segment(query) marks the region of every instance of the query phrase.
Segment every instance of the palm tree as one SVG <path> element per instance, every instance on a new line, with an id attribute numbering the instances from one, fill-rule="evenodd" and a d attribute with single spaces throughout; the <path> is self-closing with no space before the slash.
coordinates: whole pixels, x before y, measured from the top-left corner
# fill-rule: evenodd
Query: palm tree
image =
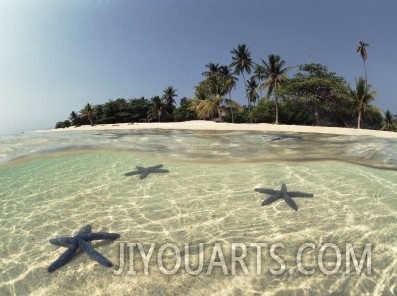
<path id="1" fill-rule="evenodd" d="M 203 80 L 200 84 L 195 87 L 195 94 L 193 98 L 189 99 L 189 105 L 188 110 L 193 111 L 196 113 L 198 119 L 207 119 L 212 118 L 217 108 L 216 103 L 211 96 L 211 94 L 207 84 Z"/>
<path id="2" fill-rule="evenodd" d="M 72 111 L 69 116 L 69 119 L 71 123 L 73 126 L 77 125 L 78 118 L 78 114 L 74 111 Z"/>
<path id="3" fill-rule="evenodd" d="M 234 73 L 238 75 L 242 75 L 245 87 L 247 90 L 247 86 L 245 77 L 244 73 L 250 74 L 253 66 L 253 64 L 250 51 L 247 49 L 246 44 L 238 44 L 237 48 L 232 50 L 231 53 L 233 54 L 232 59 L 233 60 L 231 64 L 230 63 L 230 67 L 234 69 Z M 247 93 L 248 106 L 251 110 L 250 101 Z M 249 113 L 251 124 L 252 122 L 251 111 Z"/>
<path id="4" fill-rule="evenodd" d="M 363 61 L 364 68 L 365 74 L 365 82 L 367 85 L 367 79 L 366 64 L 365 64 L 367 57 L 367 52 L 366 47 L 369 47 L 369 44 L 363 41 L 359 41 L 359 44 L 357 48 L 356 47 L 356 52 L 360 53 L 361 57 Z"/>
<path id="5" fill-rule="evenodd" d="M 88 119 L 90 123 L 90 125 L 93 125 L 93 120 L 95 117 L 95 111 L 91 105 L 92 104 L 87 103 L 83 109 L 80 112 L 82 116 L 83 117 Z"/>
<path id="6" fill-rule="evenodd" d="M 253 76 L 256 80 L 259 86 L 262 85 L 262 81 L 265 81 L 264 67 L 262 65 L 256 64 L 255 65 L 254 72 L 254 76 Z M 262 87 L 258 87 L 260 98 L 262 98 Z"/>
<path id="7" fill-rule="evenodd" d="M 232 90 L 233 89 L 236 87 L 236 84 L 238 80 L 231 72 L 229 67 L 225 66 L 220 66 L 218 72 L 222 78 L 223 80 L 224 86 L 226 90 L 229 94 L 229 98 Z"/>
<path id="8" fill-rule="evenodd" d="M 243 107 L 238 103 L 235 101 L 231 99 L 225 99 L 224 102 L 225 106 L 229 108 L 231 113 L 232 119 L 232 123 L 234 123 L 234 110 L 241 111 L 243 111 Z"/>
<path id="9" fill-rule="evenodd" d="M 361 122 L 363 114 L 364 114 L 369 102 L 373 101 L 375 98 L 376 92 L 370 90 L 371 86 L 372 85 L 367 85 L 365 81 L 361 76 L 356 83 L 356 89 L 350 91 L 351 98 L 354 100 L 357 106 L 358 117 L 357 124 L 357 128 L 360 129 L 361 127 Z"/>
<path id="10" fill-rule="evenodd" d="M 222 77 L 225 89 L 229 96 L 229 99 L 225 100 L 230 108 L 231 112 L 232 119 L 232 123 L 234 123 L 234 118 L 233 109 L 236 105 L 234 101 L 232 100 L 231 95 L 231 91 L 236 87 L 237 81 L 238 79 L 230 72 L 230 68 L 226 66 L 221 66 L 219 69 L 219 73 Z"/>
<path id="11" fill-rule="evenodd" d="M 218 120 L 222 120 L 223 115 L 222 104 L 225 100 L 224 96 L 228 93 L 230 94 L 231 89 L 233 86 L 235 81 L 231 75 L 228 75 L 229 72 L 225 66 L 222 66 L 219 71 L 211 74 L 204 80 L 195 87 L 195 94 L 194 98 L 190 100 L 190 110 L 195 111 L 197 115 L 200 119 L 212 118 L 216 112 L 218 116 Z M 228 99 L 228 105 L 231 106 L 230 104 L 231 99 Z"/>
<path id="12" fill-rule="evenodd" d="M 262 74 L 266 81 L 259 87 L 267 88 L 266 98 L 269 99 L 272 94 L 274 93 L 275 108 L 276 112 L 276 117 L 275 124 L 278 124 L 278 104 L 277 93 L 280 89 L 282 84 L 287 78 L 286 72 L 292 68 L 290 67 L 284 67 L 285 62 L 279 55 L 269 54 L 267 62 L 261 59 L 263 65 L 261 70 Z"/>
<path id="13" fill-rule="evenodd" d="M 384 121 L 382 126 L 382 130 L 391 131 L 396 131 L 396 123 L 393 117 L 393 116 L 389 110 L 387 110 L 385 114 L 385 116 Z"/>
<path id="14" fill-rule="evenodd" d="M 208 68 L 208 71 L 203 72 L 201 76 L 208 77 L 215 74 L 219 73 L 220 69 L 219 64 L 210 63 L 204 66 Z"/>
<path id="15" fill-rule="evenodd" d="M 258 85 L 256 81 L 255 77 L 251 77 L 251 79 L 247 81 L 247 90 L 246 90 L 248 95 L 249 101 L 253 103 L 254 106 L 259 97 L 259 95 L 257 91 Z"/>
<path id="16" fill-rule="evenodd" d="M 164 106 L 159 96 L 156 96 L 151 98 L 150 106 L 148 112 L 147 116 L 150 122 L 156 118 L 160 123 L 162 114 L 163 114 Z"/>
<path id="17" fill-rule="evenodd" d="M 162 103 L 163 101 L 165 111 L 170 115 L 172 115 L 175 107 L 174 104 L 176 103 L 174 97 L 177 97 L 176 90 L 172 87 L 174 86 L 170 86 L 163 90 Z"/>
<path id="18" fill-rule="evenodd" d="M 221 114 L 220 105 L 222 99 L 219 95 L 215 95 L 217 96 L 210 97 L 206 99 L 202 100 L 195 98 L 190 100 L 190 105 L 188 109 L 196 112 L 198 120 L 199 119 L 206 119 L 213 118 L 215 112 L 219 112 L 218 113 L 219 118 L 221 118 Z"/>

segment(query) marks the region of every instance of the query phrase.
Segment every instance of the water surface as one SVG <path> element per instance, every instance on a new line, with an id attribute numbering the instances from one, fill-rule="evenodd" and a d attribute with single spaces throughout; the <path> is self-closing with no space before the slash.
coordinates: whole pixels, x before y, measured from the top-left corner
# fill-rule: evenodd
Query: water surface
<path id="1" fill-rule="evenodd" d="M 147 295 L 243 295 L 327 295 L 397 295 L 397 171 L 396 140 L 362 136 L 348 136 L 246 132 L 146 130 L 131 131 L 34 133 L 0 138 L 0 210 L 0 261 L 2 276 L 0 295 L 84 295 L 88 294 Z M 205 247 L 204 271 L 193 277 L 182 266 L 176 274 L 166 275 L 159 270 L 156 258 L 152 258 L 148 275 L 144 275 L 139 253 L 135 250 L 135 275 L 128 274 L 129 254 L 125 249 L 126 266 L 120 275 L 113 274 L 120 266 L 120 243 L 143 243 L 147 251 L 151 243 L 156 243 L 155 255 L 162 243 L 173 243 L 182 249 L 185 243 L 195 246 L 202 242 Z M 116 264 L 111 268 L 103 267 L 83 253 L 78 254 L 66 265 L 51 274 L 46 269 L 66 249 L 51 245 L 48 239 L 63 235 L 71 235 L 87 223 L 93 224 L 93 231 L 120 232 L 121 239 L 111 242 L 93 242 L 96 249 Z M 263 249 L 261 274 L 256 274 L 256 250 L 249 247 L 246 261 L 250 274 L 246 275 L 239 267 L 236 275 L 231 274 L 230 245 L 234 243 L 266 243 L 269 247 Z M 265 207 L 259 206 L 266 195 L 253 191 L 257 187 L 279 189 L 282 183 L 287 184 L 289 190 L 313 193 L 314 198 L 296 198 L 300 211 L 294 211 L 282 200 Z M 359 260 L 365 244 L 371 243 L 371 274 L 346 273 L 345 255 L 346 243 L 352 243 Z M 335 244 L 341 250 L 342 260 L 340 269 L 332 275 L 324 275 L 319 269 L 317 259 L 320 247 L 327 243 Z M 205 273 L 215 243 L 221 244 L 229 275 L 225 275 L 221 267 L 215 267 L 210 275 Z M 150 166 L 162 163 L 170 172 L 166 174 L 151 174 L 143 181 L 137 176 L 123 176 L 137 166 Z M 317 248 L 306 250 L 303 263 L 306 269 L 316 268 L 314 275 L 304 275 L 297 270 L 296 253 L 304 243 L 313 243 Z M 284 244 L 277 252 L 286 264 L 286 271 L 280 275 L 271 274 L 270 269 L 280 269 L 280 265 L 269 254 L 270 246 L 276 243 Z M 336 256 L 330 248 L 324 258 L 324 265 L 331 271 L 335 265 Z M 176 259 L 171 255 L 164 259 L 172 265 Z"/>

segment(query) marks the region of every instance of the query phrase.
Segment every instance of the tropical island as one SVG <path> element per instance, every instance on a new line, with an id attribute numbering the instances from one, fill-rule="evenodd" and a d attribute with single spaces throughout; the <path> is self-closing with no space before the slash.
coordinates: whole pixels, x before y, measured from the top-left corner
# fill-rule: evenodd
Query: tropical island
<path id="1" fill-rule="evenodd" d="M 389 110 L 384 111 L 371 104 L 376 98 L 376 94 L 367 80 L 366 65 L 368 44 L 361 40 L 356 50 L 361 56 L 364 67 L 364 78 L 360 76 L 352 87 L 345 78 L 331 71 L 324 65 L 316 63 L 306 63 L 294 67 L 286 66 L 286 62 L 279 55 L 269 54 L 266 60 L 262 59 L 257 63 L 252 60 L 250 51 L 245 44 L 240 44 L 231 51 L 231 65 L 223 65 L 211 62 L 204 66 L 208 69 L 202 73 L 203 79 L 195 86 L 193 97 L 182 97 L 178 106 L 176 104 L 177 91 L 172 85 L 163 89 L 163 94 L 149 98 L 141 97 L 128 99 L 122 98 L 112 99 L 103 104 L 93 105 L 88 103 L 78 112 L 72 111 L 68 119 L 56 123 L 55 128 L 64 128 L 72 126 L 145 122 L 177 122 L 201 119 L 230 123 L 269 123 L 291 125 L 362 128 L 376 130 L 397 131 L 397 115 L 393 115 Z M 238 82 L 244 84 L 247 104 L 242 106 L 231 97 Z M 293 69 L 297 72 L 289 76 Z"/>

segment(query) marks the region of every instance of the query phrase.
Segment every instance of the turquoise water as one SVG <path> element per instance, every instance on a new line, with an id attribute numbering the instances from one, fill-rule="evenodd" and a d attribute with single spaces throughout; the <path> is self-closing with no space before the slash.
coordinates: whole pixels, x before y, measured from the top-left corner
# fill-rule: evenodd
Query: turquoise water
<path id="1" fill-rule="evenodd" d="M 70 132 L 34 133 L 0 138 L 0 210 L 0 262 L 1 270 L 0 295 L 103 295 L 210 295 L 397 295 L 397 140 L 362 136 L 358 137 L 329 135 L 295 134 L 290 138 L 284 134 L 245 132 L 146 130 L 142 131 Z M 104 267 L 83 253 L 78 253 L 69 263 L 50 274 L 46 269 L 66 249 L 49 244 L 49 239 L 64 235 L 71 235 L 87 224 L 91 224 L 94 231 L 118 232 L 122 237 L 114 241 L 95 241 L 92 245 L 115 264 L 110 268 Z M 182 252 L 185 242 L 194 249 L 201 243 L 204 247 L 203 271 L 196 275 L 187 273 L 183 260 L 180 268 L 175 274 L 167 275 L 159 267 L 157 256 L 160 246 L 166 243 L 178 246 Z M 259 204 L 268 196 L 254 191 L 257 187 L 279 189 L 284 182 L 290 191 L 301 191 L 314 194 L 314 198 L 295 198 L 300 210 L 296 212 L 281 200 L 264 207 Z M 340 268 L 330 275 L 322 273 L 318 261 L 320 248 L 329 242 L 340 250 L 341 258 Z M 352 243 L 358 262 L 365 257 L 363 251 L 367 244 L 371 244 L 370 267 L 359 273 L 346 273 L 346 243 Z M 138 249 L 134 250 L 134 275 L 128 273 L 132 262 L 127 243 L 141 243 L 148 252 L 150 244 L 155 243 L 154 254 L 149 264 L 149 273 L 144 275 L 144 265 Z M 244 244 L 247 248 L 246 263 L 249 275 L 238 264 L 236 273 L 232 274 L 231 244 Z M 141 181 L 138 176 L 123 175 L 138 166 L 151 166 L 163 163 L 169 174 L 151 174 Z M 219 266 L 214 266 L 209 275 L 210 258 L 216 243 L 220 243 L 228 274 Z M 337 252 L 329 247 L 323 257 L 322 265 L 329 271 L 336 266 Z M 298 271 L 297 252 L 304 243 L 315 245 L 304 250 L 301 263 L 306 270 L 316 269 L 311 276 Z M 277 243 L 284 245 L 275 251 L 285 264 L 285 272 L 279 275 L 271 273 L 283 266 L 270 255 L 270 247 Z M 261 254 L 261 272 L 257 274 L 257 250 L 248 246 L 256 243 L 267 243 Z M 176 261 L 175 256 L 164 251 L 164 265 L 170 270 Z M 197 259 L 197 251 L 192 250 L 191 262 Z M 120 257 L 120 245 L 126 248 Z M 124 269 L 118 274 L 122 264 L 124 256 Z M 368 267 L 368 257 L 362 266 Z"/>

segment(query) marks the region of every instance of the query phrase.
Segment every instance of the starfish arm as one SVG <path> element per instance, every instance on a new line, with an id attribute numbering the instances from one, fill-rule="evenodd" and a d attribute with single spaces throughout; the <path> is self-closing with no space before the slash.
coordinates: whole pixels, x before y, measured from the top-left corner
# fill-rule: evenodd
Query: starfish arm
<path id="1" fill-rule="evenodd" d="M 149 172 L 149 170 L 144 170 L 146 171 L 141 172 L 140 177 L 140 179 L 144 179 L 148 176 Z"/>
<path id="2" fill-rule="evenodd" d="M 254 190 L 258 192 L 267 194 L 272 195 L 277 194 L 279 191 L 271 189 L 259 188 L 255 188 Z"/>
<path id="3" fill-rule="evenodd" d="M 88 225 L 86 225 L 80 229 L 77 233 L 77 235 L 82 234 L 90 233 L 92 229 L 92 227 L 89 223 Z"/>
<path id="4" fill-rule="evenodd" d="M 107 267 L 111 267 L 112 265 L 112 263 L 106 258 L 98 252 L 87 242 L 83 239 L 81 237 L 78 241 L 78 244 L 82 250 L 86 252 L 89 256 L 101 264 Z"/>
<path id="5" fill-rule="evenodd" d="M 294 200 L 288 195 L 284 195 L 283 198 L 288 204 L 289 205 L 295 210 L 298 211 L 298 207 Z"/>
<path id="6" fill-rule="evenodd" d="M 262 206 L 267 205 L 275 201 L 280 198 L 280 194 L 276 194 L 269 196 L 267 199 L 263 200 L 261 204 Z"/>
<path id="7" fill-rule="evenodd" d="M 153 167 L 148 167 L 148 170 L 156 170 L 161 168 L 162 166 L 163 168 L 163 164 L 158 164 L 160 165 L 151 166 Z"/>
<path id="8" fill-rule="evenodd" d="M 74 237 L 57 237 L 59 238 L 51 239 L 50 238 L 50 243 L 55 245 L 68 247 L 72 244 Z M 76 235 L 84 234 L 92 232 L 91 231 L 92 227 L 89 223 L 88 225 L 86 225 L 79 230 Z"/>
<path id="9" fill-rule="evenodd" d="M 121 236 L 120 235 L 116 233 L 111 233 L 99 232 L 97 233 L 89 233 L 81 235 L 80 238 L 81 238 L 86 241 L 98 240 L 107 239 L 117 239 Z"/>
<path id="10" fill-rule="evenodd" d="M 280 193 L 281 191 L 281 196 L 286 195 L 288 190 L 287 191 L 287 187 L 285 183 L 282 183 Z"/>
<path id="11" fill-rule="evenodd" d="M 138 174 L 138 172 L 136 171 L 130 171 L 132 172 L 128 172 L 124 174 L 126 176 L 130 176 Z"/>
<path id="12" fill-rule="evenodd" d="M 74 240 L 70 247 L 55 261 L 47 268 L 48 272 L 52 272 L 64 265 L 69 261 L 70 261 L 77 249 L 78 249 L 79 245 L 77 240 Z"/>
<path id="13" fill-rule="evenodd" d="M 57 237 L 59 238 L 51 239 L 50 238 L 50 243 L 54 245 L 63 246 L 69 247 L 73 242 L 74 237 Z"/>
<path id="14" fill-rule="evenodd" d="M 158 169 L 152 172 L 156 173 L 169 173 L 169 170 L 165 169 Z"/>
<path id="15" fill-rule="evenodd" d="M 288 195 L 291 197 L 313 197 L 314 195 L 310 193 L 307 193 L 295 191 L 290 191 L 292 192 L 288 192 Z"/>

